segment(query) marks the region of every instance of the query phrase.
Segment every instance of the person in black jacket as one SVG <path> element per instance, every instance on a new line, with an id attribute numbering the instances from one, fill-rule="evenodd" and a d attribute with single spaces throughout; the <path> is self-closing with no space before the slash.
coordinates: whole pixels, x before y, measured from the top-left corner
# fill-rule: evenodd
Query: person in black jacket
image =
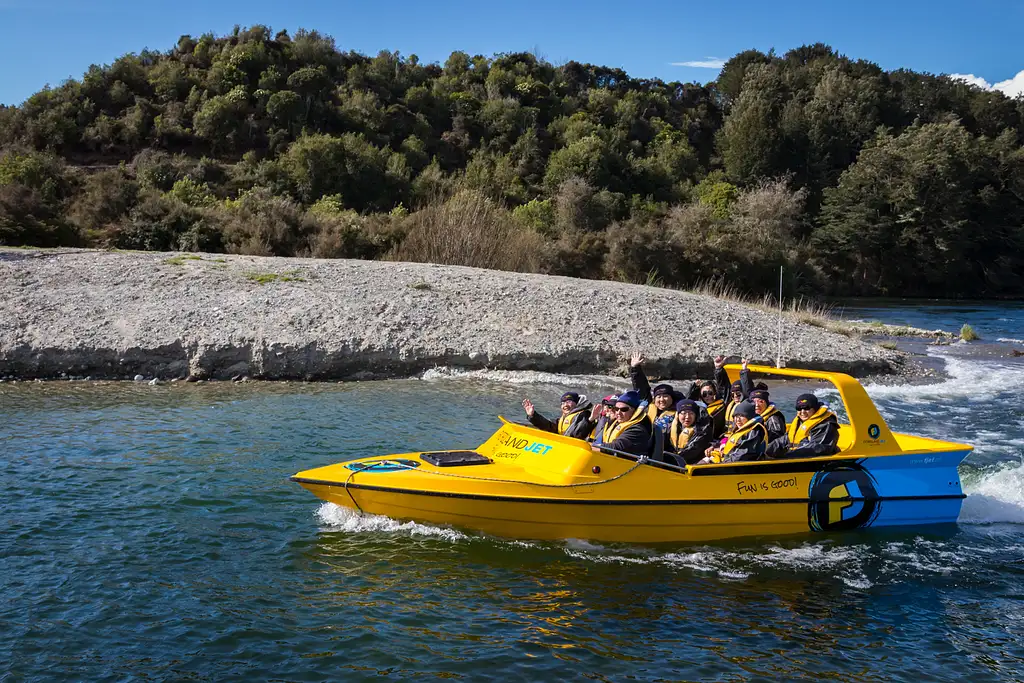
<path id="1" fill-rule="evenodd" d="M 614 407 L 617 399 L 617 395 L 608 395 L 602 399 L 601 403 L 593 408 L 589 420 L 590 424 L 593 425 L 589 439 L 595 444 L 600 445 L 603 441 L 607 426 L 616 421 Z"/>
<path id="2" fill-rule="evenodd" d="M 616 422 L 605 427 L 602 445 L 615 450 L 638 456 L 647 456 L 652 443 L 653 426 L 646 410 L 641 408 L 642 401 L 636 392 L 628 391 L 617 397 L 614 408 Z M 593 445 L 593 450 L 601 450 L 601 446 Z"/>
<path id="3" fill-rule="evenodd" d="M 685 399 L 678 402 L 676 408 L 676 418 L 669 430 L 665 457 L 666 461 L 680 466 L 694 464 L 703 458 L 712 441 L 713 422 L 707 411 L 703 409 L 693 400 Z"/>
<path id="4" fill-rule="evenodd" d="M 724 412 L 725 414 L 726 432 L 732 432 L 733 411 L 738 404 L 746 399 L 746 392 L 743 381 L 739 379 L 730 384 L 728 374 L 724 368 L 726 356 L 720 355 L 714 358 L 715 369 L 714 374 L 718 395 L 727 401 Z M 741 374 L 747 371 L 747 360 L 743 358 Z"/>
<path id="5" fill-rule="evenodd" d="M 699 390 L 699 397 L 706 407 L 706 413 L 710 416 L 712 423 L 711 437 L 714 439 L 720 438 L 726 431 L 725 412 L 725 402 L 717 396 L 717 387 L 715 382 L 709 381 L 701 384 Z"/>
<path id="6" fill-rule="evenodd" d="M 639 353 L 634 353 L 631 358 L 629 372 L 634 391 L 640 396 L 641 400 L 648 403 L 648 416 L 654 425 L 667 433 L 675 417 L 675 405 L 677 401 L 684 397 L 668 384 L 659 384 L 652 389 L 646 374 L 641 366 L 646 359 Z"/>
<path id="7" fill-rule="evenodd" d="M 573 438 L 588 439 L 593 428 L 593 424 L 590 419 L 591 405 L 585 397 L 575 392 L 567 392 L 561 396 L 560 402 L 561 414 L 556 423 L 551 421 L 536 411 L 530 399 L 524 399 L 522 404 L 528 419 L 533 426 L 542 430 L 556 433 Z"/>
<path id="8" fill-rule="evenodd" d="M 709 448 L 706 452 L 706 456 L 696 464 L 722 463 L 759 460 L 764 455 L 766 447 L 766 431 L 763 423 L 750 402 L 742 401 L 734 408 L 734 429 L 722 446 L 717 448 Z"/>
<path id="9" fill-rule="evenodd" d="M 765 389 L 754 389 L 749 392 L 749 399 L 753 403 L 757 415 L 761 417 L 767 431 L 768 443 L 786 434 L 787 424 L 785 416 L 770 400 L 770 393 Z"/>
<path id="10" fill-rule="evenodd" d="M 826 406 L 822 405 L 816 395 L 808 393 L 799 396 L 796 403 L 797 416 L 790 425 L 786 434 L 769 443 L 765 453 L 767 459 L 824 457 L 838 453 L 839 426 L 837 416 Z"/>

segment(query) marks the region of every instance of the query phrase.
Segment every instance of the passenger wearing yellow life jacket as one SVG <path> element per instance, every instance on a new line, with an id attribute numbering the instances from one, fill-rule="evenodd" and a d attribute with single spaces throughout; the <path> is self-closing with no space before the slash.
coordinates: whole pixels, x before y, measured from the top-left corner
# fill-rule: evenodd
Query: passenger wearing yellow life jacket
<path id="1" fill-rule="evenodd" d="M 711 435 L 714 440 L 718 438 L 726 432 L 725 405 L 724 399 L 718 398 L 715 382 L 704 382 L 700 389 L 700 400 L 706 405 L 706 411 L 712 422 Z"/>
<path id="2" fill-rule="evenodd" d="M 666 384 L 659 384 L 652 389 L 648 379 L 641 366 L 645 360 L 644 356 L 639 353 L 634 353 L 631 358 L 629 371 L 633 389 L 640 397 L 644 401 L 648 402 L 647 413 L 653 425 L 667 433 L 675 417 L 675 403 L 684 396 L 674 390 L 673 386 Z"/>
<path id="3" fill-rule="evenodd" d="M 599 445 L 603 442 L 604 437 L 607 427 L 615 422 L 615 414 L 614 407 L 617 399 L 617 395 L 610 395 L 603 398 L 601 403 L 592 409 L 589 422 L 593 425 L 589 438 L 594 444 Z"/>
<path id="4" fill-rule="evenodd" d="M 703 458 L 712 441 L 713 422 L 707 411 L 703 409 L 694 400 L 684 399 L 676 404 L 676 418 L 671 425 L 665 445 L 665 460 L 671 464 L 682 466 L 696 463 Z"/>
<path id="5" fill-rule="evenodd" d="M 746 401 L 742 401 L 733 409 L 734 430 L 720 448 L 708 448 L 703 459 L 696 464 L 721 463 L 760 460 L 765 453 L 767 433 L 763 423 L 756 413 L 754 406 Z"/>
<path id="6" fill-rule="evenodd" d="M 754 389 L 749 392 L 749 398 L 755 408 L 756 413 L 763 420 L 767 433 L 768 443 L 786 434 L 787 424 L 784 414 L 770 400 L 770 393 L 765 389 Z"/>
<path id="7" fill-rule="evenodd" d="M 766 451 L 766 459 L 801 458 L 821 457 L 833 455 L 839 452 L 838 445 L 839 432 L 838 417 L 826 406 L 822 405 L 816 395 L 808 393 L 799 396 L 796 403 L 797 416 L 789 426 L 786 434 L 770 442 Z"/>
<path id="8" fill-rule="evenodd" d="M 719 354 L 714 360 L 715 371 L 714 375 L 718 395 L 728 399 L 725 408 L 726 432 L 732 432 L 733 411 L 738 404 L 746 399 L 746 391 L 742 380 L 737 380 L 730 384 L 728 375 L 724 368 L 726 357 Z M 747 370 L 747 360 L 743 358 L 741 374 Z"/>
<path id="9" fill-rule="evenodd" d="M 640 407 L 642 402 L 640 397 L 636 392 L 628 391 L 617 397 L 614 408 L 616 421 L 606 426 L 602 435 L 602 445 L 592 445 L 593 450 L 601 450 L 602 446 L 639 456 L 647 456 L 652 442 L 653 427 L 646 411 Z"/>
<path id="10" fill-rule="evenodd" d="M 536 428 L 574 438 L 585 439 L 590 435 L 593 425 L 590 420 L 591 404 L 586 401 L 586 397 L 574 392 L 567 392 L 561 396 L 560 404 L 561 414 L 556 422 L 551 421 L 536 411 L 530 399 L 524 399 L 522 405 L 531 424 Z"/>

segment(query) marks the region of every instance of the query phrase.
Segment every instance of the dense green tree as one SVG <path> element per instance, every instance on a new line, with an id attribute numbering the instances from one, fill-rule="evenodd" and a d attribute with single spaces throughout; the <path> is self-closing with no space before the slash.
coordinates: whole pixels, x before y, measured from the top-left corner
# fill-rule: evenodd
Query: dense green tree
<path id="1" fill-rule="evenodd" d="M 339 194 L 347 199 L 347 203 L 358 210 L 386 210 L 397 204 L 395 197 L 403 197 L 406 191 L 405 184 L 408 180 L 408 173 L 403 161 L 391 163 L 392 156 L 402 156 L 373 146 L 361 136 L 350 133 L 337 137 L 320 134 L 303 136 L 290 146 L 280 159 L 279 165 L 299 201 L 310 204 L 326 195 Z"/>
<path id="2" fill-rule="evenodd" d="M 718 92 L 725 98 L 728 103 L 734 103 L 739 97 L 742 91 L 747 71 L 752 65 L 761 64 L 770 64 L 773 60 L 772 53 L 766 54 L 757 50 L 747 50 L 737 54 L 725 62 L 717 80 Z"/>
<path id="3" fill-rule="evenodd" d="M 842 176 L 837 187 L 827 191 L 821 226 L 815 235 L 815 244 L 824 258 L 822 266 L 837 273 L 847 271 L 844 278 L 861 292 L 886 294 L 948 296 L 960 293 L 995 295 L 1015 286 L 1005 275 L 1024 266 L 1022 232 L 1024 221 L 1024 198 L 1013 189 L 1020 184 L 1020 150 L 1007 138 L 994 141 L 973 136 L 957 121 L 917 125 L 896 136 L 882 133 L 863 150 L 859 158 Z"/>
<path id="4" fill-rule="evenodd" d="M 783 114 L 791 96 L 779 65 L 753 65 L 747 70 L 743 89 L 723 127 L 721 135 L 721 144 L 725 168 L 731 179 L 741 183 L 748 183 L 776 174 L 780 168 L 785 168 L 783 161 L 785 141 L 781 128 Z"/>

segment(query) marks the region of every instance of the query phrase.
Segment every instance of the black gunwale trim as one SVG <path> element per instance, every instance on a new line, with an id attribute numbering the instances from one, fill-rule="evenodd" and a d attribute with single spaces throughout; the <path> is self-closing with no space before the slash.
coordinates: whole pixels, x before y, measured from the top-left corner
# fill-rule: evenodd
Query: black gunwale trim
<path id="1" fill-rule="evenodd" d="M 692 476 L 714 476 L 748 474 L 780 474 L 818 472 L 824 470 L 827 463 L 837 462 L 833 459 L 820 458 L 815 460 L 785 461 L 764 464 L 764 461 L 755 461 L 725 465 L 720 464 L 704 467 L 697 467 L 691 470 Z M 859 463 L 860 459 L 851 459 L 838 462 L 849 463 Z"/>
<path id="2" fill-rule="evenodd" d="M 671 505 L 760 504 L 804 504 L 825 502 L 888 501 L 917 501 L 955 499 L 965 499 L 967 494 L 947 494 L 923 496 L 893 496 L 872 498 L 858 497 L 813 499 L 809 498 L 741 499 L 720 500 L 708 499 L 648 500 L 592 500 L 567 498 L 549 499 L 541 499 L 525 497 L 503 496 L 405 489 L 358 484 L 347 484 L 331 481 L 303 478 L 292 476 L 290 480 L 297 483 L 352 489 L 414 495 L 479 500 L 494 502 L 516 502 L 542 504 L 603 505 Z"/>

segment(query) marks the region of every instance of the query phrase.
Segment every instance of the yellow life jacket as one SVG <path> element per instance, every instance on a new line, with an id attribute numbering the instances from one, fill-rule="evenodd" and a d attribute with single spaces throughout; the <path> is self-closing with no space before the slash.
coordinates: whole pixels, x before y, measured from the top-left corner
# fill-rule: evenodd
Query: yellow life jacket
<path id="1" fill-rule="evenodd" d="M 653 424 L 656 419 L 664 415 L 671 415 L 674 420 L 675 415 L 675 411 L 671 410 L 666 410 L 662 411 L 658 409 L 656 405 L 652 402 L 647 407 L 647 414 L 652 423 Z"/>
<path id="2" fill-rule="evenodd" d="M 726 407 L 725 418 L 727 423 L 731 424 L 733 417 L 733 413 L 735 409 L 740 403 L 730 400 Z"/>
<path id="3" fill-rule="evenodd" d="M 723 408 L 724 404 L 724 399 L 717 399 L 708 404 L 706 408 L 709 415 L 713 417 Z"/>
<path id="4" fill-rule="evenodd" d="M 766 421 L 770 416 L 779 412 L 778 408 L 773 404 L 768 404 L 764 411 L 760 414 L 762 421 Z"/>
<path id="5" fill-rule="evenodd" d="M 617 421 L 613 418 L 608 418 L 603 426 L 602 431 L 602 444 L 605 444 L 609 442 L 609 437 L 617 424 Z"/>
<path id="6" fill-rule="evenodd" d="M 790 444 L 794 446 L 804 440 L 811 429 L 831 417 L 836 415 L 825 406 L 821 406 L 812 416 L 802 421 L 797 417 L 790 423 L 787 434 Z"/>
<path id="7" fill-rule="evenodd" d="M 645 410 L 637 408 L 631 418 L 625 422 L 614 421 L 610 430 L 606 429 L 605 436 L 603 440 L 603 444 L 609 445 L 627 428 L 639 423 L 648 416 Z"/>
<path id="8" fill-rule="evenodd" d="M 577 415 L 582 412 L 582 410 L 575 409 L 559 417 L 557 424 L 557 430 L 560 435 L 564 435 L 568 430 Z"/>
<path id="9" fill-rule="evenodd" d="M 760 420 L 755 418 L 750 420 L 740 428 L 733 432 L 724 445 L 721 450 L 722 456 L 729 454 L 735 447 L 738 442 L 751 431 L 758 428 L 762 431 L 765 439 L 767 439 L 767 430 Z"/>
<path id="10" fill-rule="evenodd" d="M 692 435 L 696 432 L 696 423 L 689 427 L 683 427 L 676 418 L 672 423 L 669 435 L 672 446 L 677 449 L 684 448 L 687 444 Z"/>

